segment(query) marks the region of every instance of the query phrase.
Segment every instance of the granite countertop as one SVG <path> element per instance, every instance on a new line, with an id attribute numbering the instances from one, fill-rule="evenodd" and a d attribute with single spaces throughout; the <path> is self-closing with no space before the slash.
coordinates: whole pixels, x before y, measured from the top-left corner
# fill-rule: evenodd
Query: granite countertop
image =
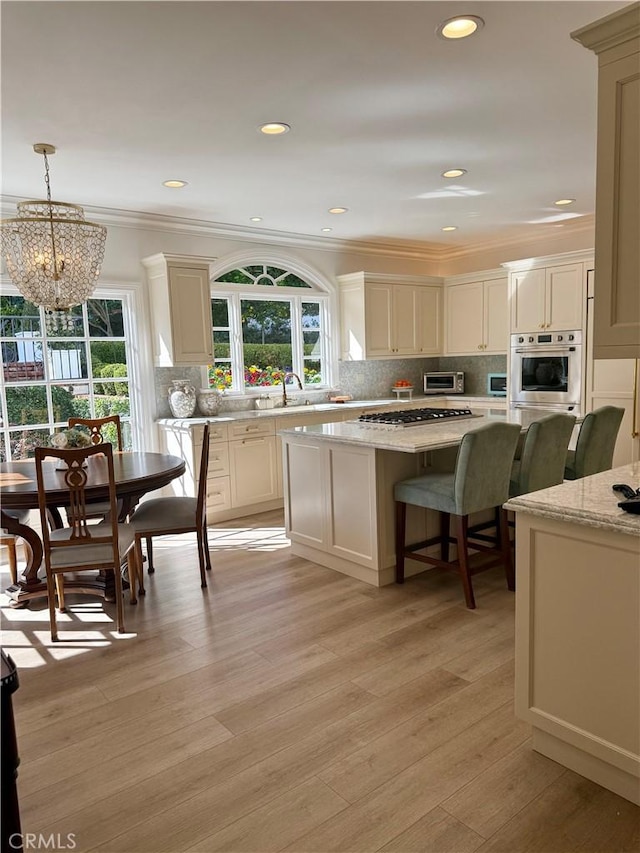
<path id="1" fill-rule="evenodd" d="M 473 408 L 471 417 L 431 422 L 422 426 L 396 427 L 361 423 L 356 420 L 279 430 L 283 437 L 303 434 L 318 439 L 358 445 L 376 449 L 415 453 L 457 446 L 466 432 L 475 430 L 488 423 L 496 421 L 519 424 L 524 431 L 532 422 L 550 413 L 527 410 L 508 410 L 497 408 L 479 409 L 474 412 Z"/>
<path id="2" fill-rule="evenodd" d="M 511 499 L 505 505 L 506 509 L 585 526 L 618 532 L 640 537 L 640 515 L 635 515 L 619 509 L 617 505 L 624 497 L 611 489 L 613 484 L 625 483 L 636 489 L 640 487 L 640 462 L 627 465 L 577 480 L 565 482 L 559 485 Z"/>
<path id="3" fill-rule="evenodd" d="M 279 406 L 271 409 L 230 411 L 221 413 L 215 417 L 195 416 L 188 418 L 164 418 L 157 421 L 158 425 L 185 428 L 207 423 L 214 424 L 222 424 L 240 420 L 250 420 L 279 417 L 284 417 L 295 414 L 307 414 L 367 408 L 379 408 L 406 403 L 408 407 L 413 407 L 417 404 L 427 407 L 437 407 L 473 404 L 495 406 L 500 409 L 505 406 L 505 398 L 483 397 L 472 397 L 461 395 L 447 398 L 439 395 L 429 395 L 425 396 L 415 396 L 410 400 L 391 398 L 368 400 L 355 400 L 344 403 L 336 403 L 326 402 L 307 405 L 294 403 L 286 407 Z"/>

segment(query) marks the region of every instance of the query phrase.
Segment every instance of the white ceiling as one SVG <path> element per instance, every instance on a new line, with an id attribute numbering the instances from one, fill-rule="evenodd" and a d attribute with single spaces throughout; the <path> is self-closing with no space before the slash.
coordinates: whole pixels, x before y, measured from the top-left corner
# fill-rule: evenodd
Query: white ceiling
<path id="1" fill-rule="evenodd" d="M 570 38 L 569 32 L 623 7 L 628 2 L 401 2 L 2 2 L 2 147 L 3 195 L 18 198 L 40 198 L 44 196 L 43 161 L 31 150 L 34 142 L 49 142 L 59 149 L 50 162 L 53 199 L 89 205 L 169 215 L 320 237 L 322 227 L 333 227 L 329 238 L 412 241 L 449 248 L 556 226 L 552 217 L 594 213 L 597 58 Z M 482 16 L 486 26 L 472 38 L 444 42 L 434 34 L 437 23 L 460 12 Z M 282 137 L 265 137 L 256 128 L 265 121 L 287 121 L 293 130 Z M 469 170 L 463 179 L 446 181 L 439 173 L 457 165 Z M 161 184 L 171 177 L 189 181 L 187 188 L 172 191 Z M 560 197 L 576 198 L 576 203 L 563 211 L 552 205 Z M 350 212 L 340 216 L 327 214 L 331 206 L 346 206 Z M 444 225 L 458 225 L 456 232 L 442 233 Z M 258 227 L 249 222 L 252 216 L 264 217 Z"/>

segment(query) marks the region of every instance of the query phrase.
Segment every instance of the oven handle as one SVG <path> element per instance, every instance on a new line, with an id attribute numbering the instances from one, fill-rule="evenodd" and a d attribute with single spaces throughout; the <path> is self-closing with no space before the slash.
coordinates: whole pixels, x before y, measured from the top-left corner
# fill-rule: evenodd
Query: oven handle
<path id="1" fill-rule="evenodd" d="M 567 347 L 553 347 L 545 348 L 541 347 L 523 348 L 516 348 L 515 353 L 519 354 L 544 353 L 544 354 L 555 353 L 576 352 L 576 346 L 569 346 Z"/>

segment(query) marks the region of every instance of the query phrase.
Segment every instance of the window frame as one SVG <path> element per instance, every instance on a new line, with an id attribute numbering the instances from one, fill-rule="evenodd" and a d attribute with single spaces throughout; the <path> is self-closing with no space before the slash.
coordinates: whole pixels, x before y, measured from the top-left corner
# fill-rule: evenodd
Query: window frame
<path id="1" fill-rule="evenodd" d="M 227 262 L 212 274 L 210 282 L 211 299 L 226 299 L 228 305 L 229 343 L 233 382 L 232 386 L 223 392 L 226 397 L 252 398 L 276 389 L 280 385 L 251 388 L 244 386 L 244 367 L 241 310 L 241 300 L 260 301 L 284 301 L 291 305 L 291 326 L 292 370 L 302 378 L 304 391 L 326 391 L 332 387 L 335 373 L 335 355 L 332 341 L 337 338 L 332 333 L 335 323 L 335 293 L 318 280 L 318 276 L 281 259 L 266 259 L 261 256 L 253 260 L 243 259 L 231 264 Z M 302 321 L 302 305 L 305 301 L 319 304 L 320 320 L 320 359 L 323 375 L 323 383 L 304 384 L 304 339 Z M 219 277 L 231 271 L 257 265 L 262 265 L 280 268 L 294 274 L 308 283 L 309 288 L 251 284 L 238 284 L 216 281 Z M 203 374 L 206 388 L 209 383 L 205 367 Z"/>
<path id="2" fill-rule="evenodd" d="M 139 284 L 135 283 L 110 284 L 102 281 L 91 295 L 90 299 L 121 300 L 123 307 L 124 340 L 127 359 L 127 380 L 129 388 L 129 416 L 132 449 L 137 450 L 148 445 L 148 431 L 145 427 L 148 418 L 152 417 L 151 407 L 152 400 L 142 393 L 144 385 L 143 378 L 150 369 L 149 355 L 146 348 L 140 345 L 140 341 L 144 338 L 139 329 L 140 320 L 144 321 L 146 315 Z M 2 379 L 2 389 L 24 387 L 43 386 L 49 401 L 52 387 L 64 384 L 61 380 L 46 379 L 13 383 L 7 383 Z M 3 398 L 0 402 L 1 430 L 5 441 L 14 429 L 8 425 L 6 405 L 6 396 L 3 392 Z M 4 296 L 22 296 L 17 287 L 3 277 L 0 281 L 0 294 Z M 24 425 L 29 429 L 46 429 L 63 427 L 64 423 L 56 421 L 45 425 L 35 424 Z M 90 373 L 90 342 L 100 339 L 87 337 L 82 339 L 88 343 L 88 373 Z M 85 380 L 90 383 L 90 396 L 93 400 L 93 383 L 101 380 L 94 377 Z M 123 336 L 117 336 L 115 340 L 121 340 Z"/>

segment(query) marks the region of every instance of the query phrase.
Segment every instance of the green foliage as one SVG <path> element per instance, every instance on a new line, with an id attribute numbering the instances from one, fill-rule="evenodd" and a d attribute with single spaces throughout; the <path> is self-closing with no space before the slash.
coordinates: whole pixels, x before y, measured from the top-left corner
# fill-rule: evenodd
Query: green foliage
<path id="1" fill-rule="evenodd" d="M 10 424 L 17 424 L 33 422 L 45 422 L 49 419 L 46 409 L 41 412 L 42 417 L 38 416 L 36 421 L 33 417 L 34 412 L 42 409 L 43 395 L 42 386 L 21 387 L 19 394 L 7 394 L 7 401 L 8 419 Z M 52 386 L 51 391 L 55 421 L 64 421 L 73 416 L 85 416 L 78 411 L 79 400 L 70 392 L 61 386 Z"/>
<path id="2" fill-rule="evenodd" d="M 108 341 L 92 341 L 90 346 L 91 352 L 92 364 L 94 371 L 100 366 L 104 364 L 124 364 L 126 360 L 125 349 L 125 343 L 121 341 Z"/>
<path id="3" fill-rule="evenodd" d="M 128 416 L 130 412 L 130 406 L 128 397 L 116 396 L 103 396 L 95 398 L 95 417 L 100 418 L 114 414 L 118 414 L 122 416 Z"/>
<path id="4" fill-rule="evenodd" d="M 128 383 L 110 382 L 95 383 L 94 389 L 97 394 L 116 395 L 128 395 Z M 126 364 L 107 364 L 94 370 L 94 376 L 107 378 L 118 377 L 124 377 L 128 376 Z"/>

